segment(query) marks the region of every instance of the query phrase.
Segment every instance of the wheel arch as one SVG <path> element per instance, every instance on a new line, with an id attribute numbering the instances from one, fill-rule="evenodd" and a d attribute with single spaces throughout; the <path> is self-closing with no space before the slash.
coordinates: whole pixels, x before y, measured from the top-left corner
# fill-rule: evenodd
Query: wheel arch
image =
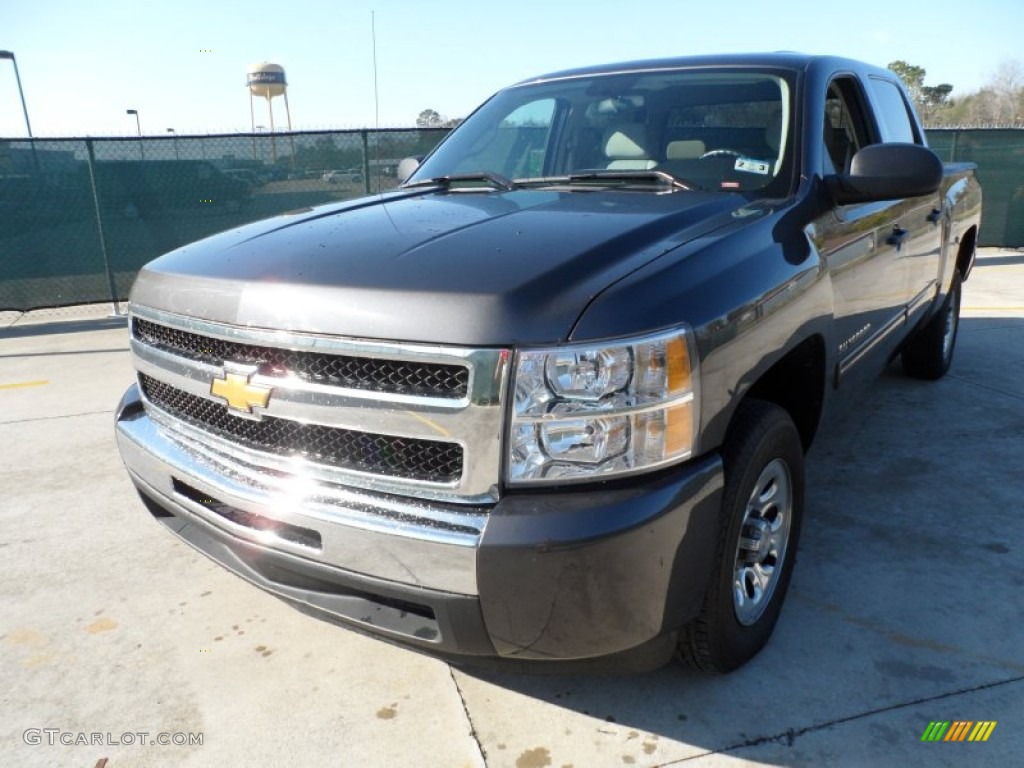
<path id="1" fill-rule="evenodd" d="M 962 282 L 966 281 L 974 265 L 978 230 L 976 225 L 971 227 L 966 231 L 961 239 L 956 259 L 956 268 L 960 273 Z"/>
<path id="2" fill-rule="evenodd" d="M 798 431 L 805 452 L 810 448 L 820 423 L 824 403 L 826 379 L 826 355 L 824 337 L 815 333 L 798 344 L 760 376 L 744 394 L 743 400 L 754 399 L 773 403 L 784 409 L 791 417 Z M 736 407 L 727 432 L 731 431 L 740 407 Z"/>

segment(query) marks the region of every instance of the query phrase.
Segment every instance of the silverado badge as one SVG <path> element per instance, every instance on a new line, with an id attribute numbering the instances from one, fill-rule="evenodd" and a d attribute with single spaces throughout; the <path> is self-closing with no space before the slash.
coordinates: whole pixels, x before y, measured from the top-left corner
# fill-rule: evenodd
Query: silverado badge
<path id="1" fill-rule="evenodd" d="M 250 379 L 256 373 L 256 368 L 251 366 L 242 367 L 226 366 L 223 377 L 214 378 L 211 383 L 211 394 L 226 400 L 230 412 L 239 415 L 248 415 L 252 418 L 260 419 L 259 412 L 254 412 L 254 408 L 266 408 L 270 399 L 272 388 L 251 384 Z"/>

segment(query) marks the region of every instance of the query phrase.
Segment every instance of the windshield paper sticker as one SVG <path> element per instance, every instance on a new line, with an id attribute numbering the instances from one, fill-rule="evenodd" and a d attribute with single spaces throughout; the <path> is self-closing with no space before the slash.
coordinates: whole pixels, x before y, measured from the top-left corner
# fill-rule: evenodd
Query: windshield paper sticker
<path id="1" fill-rule="evenodd" d="M 763 175 L 769 174 L 771 169 L 772 162 L 740 157 L 735 160 L 734 170 Z"/>

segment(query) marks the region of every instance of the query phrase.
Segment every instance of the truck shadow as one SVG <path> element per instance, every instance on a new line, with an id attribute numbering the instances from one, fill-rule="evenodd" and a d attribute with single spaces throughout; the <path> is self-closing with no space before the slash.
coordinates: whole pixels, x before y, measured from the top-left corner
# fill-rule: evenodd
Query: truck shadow
<path id="1" fill-rule="evenodd" d="M 106 330 L 127 327 L 127 316 L 115 316 L 80 320 L 64 320 L 56 319 L 50 322 L 36 322 L 10 326 L 0 329 L 0 340 L 7 339 L 58 335 Z"/>
<path id="2" fill-rule="evenodd" d="M 975 264 L 975 268 L 986 266 L 1004 266 L 1024 264 L 1024 248 L 1017 248 L 1015 253 L 1006 253 L 1007 248 L 1003 248 L 998 254 L 1000 255 L 979 257 Z"/>
<path id="3" fill-rule="evenodd" d="M 769 749 L 773 764 L 804 764 L 790 746 L 809 733 L 833 741 L 837 755 L 852 729 L 867 728 L 883 742 L 917 741 L 931 713 L 956 709 L 956 703 L 926 703 L 982 684 L 1024 677 L 1024 649 L 1005 628 L 1016 625 L 1024 607 L 1024 571 L 1014 565 L 1024 553 L 1019 535 L 1020 466 L 1024 463 L 1024 317 L 963 318 L 953 369 L 942 381 L 931 383 L 907 379 L 894 362 L 865 393 L 862 406 L 819 437 L 808 457 L 807 517 L 789 598 L 770 646 L 747 666 L 725 677 L 707 677 L 674 664 L 654 672 L 628 676 L 531 676 L 463 670 L 462 688 L 469 707 L 493 685 L 592 719 L 567 718 L 542 706 L 537 716 L 517 714 L 515 729 L 532 728 L 540 744 L 566 740 L 564 729 L 588 733 L 624 748 L 623 763 L 656 764 L 713 751 L 735 751 L 738 758 L 755 759 Z M 504 723 L 476 721 L 477 732 L 500 734 Z"/>

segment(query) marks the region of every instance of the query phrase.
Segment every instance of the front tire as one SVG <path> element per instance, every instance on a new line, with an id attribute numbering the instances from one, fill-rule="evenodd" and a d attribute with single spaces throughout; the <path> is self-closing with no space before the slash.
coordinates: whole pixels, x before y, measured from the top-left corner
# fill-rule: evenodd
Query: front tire
<path id="1" fill-rule="evenodd" d="M 800 436 L 788 413 L 774 404 L 753 400 L 741 404 L 723 448 L 725 480 L 721 526 L 711 581 L 701 612 L 680 634 L 679 655 L 686 664 L 706 672 L 725 673 L 734 670 L 755 656 L 767 643 L 777 621 L 788 589 L 800 533 L 804 506 L 804 462 Z"/>
<path id="2" fill-rule="evenodd" d="M 913 377 L 928 380 L 940 379 L 950 368 L 958 333 L 961 298 L 961 279 L 959 270 L 955 270 L 950 290 L 942 307 L 934 317 L 908 340 L 901 352 L 901 360 L 905 373 Z"/>

